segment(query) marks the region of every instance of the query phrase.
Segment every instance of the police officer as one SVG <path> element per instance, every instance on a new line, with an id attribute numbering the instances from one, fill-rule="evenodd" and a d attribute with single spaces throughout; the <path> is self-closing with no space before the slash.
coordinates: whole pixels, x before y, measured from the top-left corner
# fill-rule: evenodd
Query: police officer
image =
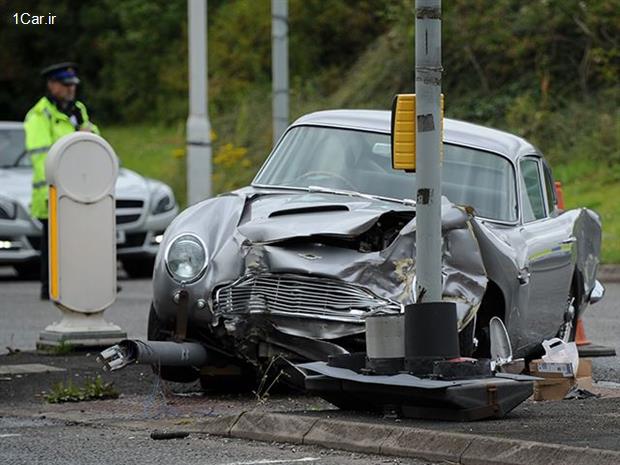
<path id="1" fill-rule="evenodd" d="M 47 90 L 46 95 L 39 100 L 26 115 L 24 126 L 26 151 L 31 157 L 33 169 L 31 215 L 39 220 L 42 226 L 41 249 L 41 299 L 49 300 L 48 255 L 48 188 L 46 183 L 45 162 L 48 150 L 59 138 L 76 131 L 86 131 L 99 134 L 98 128 L 90 122 L 86 108 L 83 103 L 76 100 L 76 87 L 80 82 L 77 73 L 77 66 L 73 63 L 58 63 L 44 69 L 41 73 L 46 80 Z"/>

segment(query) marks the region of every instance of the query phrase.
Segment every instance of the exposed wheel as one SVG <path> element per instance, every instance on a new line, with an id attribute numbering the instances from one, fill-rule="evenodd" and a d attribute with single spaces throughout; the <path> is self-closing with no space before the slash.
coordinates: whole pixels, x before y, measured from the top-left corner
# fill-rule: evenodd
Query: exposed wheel
<path id="1" fill-rule="evenodd" d="M 121 260 L 124 269 L 130 278 L 148 278 L 152 277 L 154 264 L 154 258 L 135 258 L 133 259 L 125 259 Z"/>
<path id="2" fill-rule="evenodd" d="M 459 334 L 459 345 L 460 353 L 461 357 L 472 357 L 476 348 L 475 345 L 474 338 L 476 326 L 476 317 L 474 317 L 461 331 Z"/>
<path id="3" fill-rule="evenodd" d="M 578 313 L 577 302 L 577 293 L 575 290 L 575 286 L 571 285 L 571 289 L 567 298 L 567 305 L 564 316 L 564 322 L 558 334 L 558 337 L 566 342 L 575 342 Z"/>
<path id="4" fill-rule="evenodd" d="M 158 375 L 163 379 L 167 381 L 187 383 L 197 380 L 199 376 L 199 371 L 191 367 L 159 366 L 152 365 L 153 372 Z M 172 331 L 166 329 L 157 315 L 152 302 L 149 313 L 147 332 L 147 340 L 161 341 L 170 340 Z"/>

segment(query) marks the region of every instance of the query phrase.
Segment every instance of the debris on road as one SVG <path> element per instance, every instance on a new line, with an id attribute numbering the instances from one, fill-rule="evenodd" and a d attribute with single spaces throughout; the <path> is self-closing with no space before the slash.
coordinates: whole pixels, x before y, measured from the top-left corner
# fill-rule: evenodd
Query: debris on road
<path id="1" fill-rule="evenodd" d="M 183 439 L 189 436 L 189 432 L 181 431 L 153 431 L 150 435 L 151 439 L 156 440 L 182 439 Z"/>

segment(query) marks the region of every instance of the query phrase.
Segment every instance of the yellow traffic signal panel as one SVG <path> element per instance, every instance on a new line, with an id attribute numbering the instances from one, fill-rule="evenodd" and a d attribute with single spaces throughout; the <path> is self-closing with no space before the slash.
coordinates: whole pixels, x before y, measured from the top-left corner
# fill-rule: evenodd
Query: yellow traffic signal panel
<path id="1" fill-rule="evenodd" d="M 416 168 L 416 98 L 415 94 L 398 94 L 394 99 L 392 105 L 391 130 L 391 147 L 392 165 L 393 169 L 415 172 Z M 443 140 L 443 129 L 444 97 L 442 93 L 441 98 L 441 131 Z"/>
<path id="2" fill-rule="evenodd" d="M 393 99 L 391 124 L 392 126 L 391 136 L 392 158 L 392 167 L 399 170 L 414 171 L 416 166 L 415 159 L 416 146 L 415 145 L 416 128 L 415 119 L 415 94 L 399 94 Z"/>

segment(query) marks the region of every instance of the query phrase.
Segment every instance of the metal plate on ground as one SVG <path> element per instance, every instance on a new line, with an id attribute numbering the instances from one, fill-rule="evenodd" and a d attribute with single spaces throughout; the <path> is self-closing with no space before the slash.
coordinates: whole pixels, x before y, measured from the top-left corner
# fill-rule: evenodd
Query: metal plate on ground
<path id="1" fill-rule="evenodd" d="M 319 396 L 343 410 L 384 412 L 391 411 L 402 417 L 457 421 L 469 421 L 487 418 L 501 418 L 532 395 L 533 389 L 533 377 L 504 374 L 500 377 L 493 376 L 476 379 L 456 380 L 451 382 L 419 378 L 415 376 L 404 374 L 389 376 L 377 376 L 360 374 L 348 369 L 332 367 L 323 362 L 314 362 L 298 366 L 308 372 L 304 385 L 308 391 Z"/>
<path id="2" fill-rule="evenodd" d="M 588 344 L 584 345 L 578 346 L 578 352 L 580 357 L 588 358 L 595 357 L 612 357 L 617 355 L 616 351 L 614 347 L 595 344 Z"/>

